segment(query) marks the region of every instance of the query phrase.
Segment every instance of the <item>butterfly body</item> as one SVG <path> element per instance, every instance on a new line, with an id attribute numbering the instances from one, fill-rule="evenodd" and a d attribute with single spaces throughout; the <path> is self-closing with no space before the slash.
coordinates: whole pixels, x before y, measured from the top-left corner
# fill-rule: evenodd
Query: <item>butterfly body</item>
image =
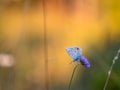
<path id="1" fill-rule="evenodd" d="M 90 67 L 90 64 L 87 59 L 83 56 L 82 55 L 82 49 L 76 46 L 72 46 L 74 47 L 70 47 L 66 48 L 67 53 L 70 55 L 70 58 L 71 56 L 74 62 L 80 60 L 81 64 L 88 68 Z"/>

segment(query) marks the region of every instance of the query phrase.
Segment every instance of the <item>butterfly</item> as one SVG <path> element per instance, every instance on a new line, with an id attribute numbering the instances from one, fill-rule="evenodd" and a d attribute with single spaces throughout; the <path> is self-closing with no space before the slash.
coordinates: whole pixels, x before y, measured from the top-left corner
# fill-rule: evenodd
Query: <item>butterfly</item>
<path id="1" fill-rule="evenodd" d="M 76 46 L 74 46 L 66 48 L 67 53 L 70 55 L 70 58 L 71 56 L 74 62 L 76 61 L 80 61 L 82 65 L 83 65 L 88 68 L 90 67 L 90 63 L 88 62 L 87 57 L 86 59 L 83 55 L 82 57 L 82 49 Z"/>

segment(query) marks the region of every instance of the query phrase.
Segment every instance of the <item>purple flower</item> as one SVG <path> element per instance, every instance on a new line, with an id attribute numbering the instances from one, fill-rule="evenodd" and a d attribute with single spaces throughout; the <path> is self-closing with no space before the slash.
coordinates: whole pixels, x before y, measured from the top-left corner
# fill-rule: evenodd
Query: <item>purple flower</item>
<path id="1" fill-rule="evenodd" d="M 90 66 L 90 63 L 88 61 L 84 56 L 80 56 L 80 61 L 82 65 L 83 65 L 87 68 L 91 67 Z"/>

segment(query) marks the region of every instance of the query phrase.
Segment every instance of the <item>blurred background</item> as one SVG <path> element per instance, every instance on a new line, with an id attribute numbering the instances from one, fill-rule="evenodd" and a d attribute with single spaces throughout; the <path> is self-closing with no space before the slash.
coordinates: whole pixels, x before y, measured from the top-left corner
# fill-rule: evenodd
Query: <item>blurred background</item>
<path id="1" fill-rule="evenodd" d="M 76 71 L 73 80 L 71 90 L 103 90 L 103 89 L 109 68 L 112 63 L 112 60 L 120 47 L 120 0 L 0 0 L 0 90 L 67 90 L 70 78 L 73 70 L 76 63 L 69 64 L 72 60 L 64 49 L 70 46 L 78 46 L 82 48 L 83 54 L 88 59 L 91 64 L 91 68 L 87 69 L 83 66 L 79 66 Z M 119 69 L 120 63 L 120 59 L 118 59 L 115 64 L 109 81 L 106 90 L 120 90 L 120 73 Z M 44 22 L 44 16 L 47 19 Z M 45 15 L 44 13 L 43 9 L 45 11 Z"/>

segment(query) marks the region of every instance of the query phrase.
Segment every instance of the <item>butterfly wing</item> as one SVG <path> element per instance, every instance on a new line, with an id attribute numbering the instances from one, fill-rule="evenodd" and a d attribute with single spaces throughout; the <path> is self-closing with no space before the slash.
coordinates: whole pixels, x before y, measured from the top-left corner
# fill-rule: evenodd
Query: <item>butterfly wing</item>
<path id="1" fill-rule="evenodd" d="M 66 50 L 71 57 L 72 57 L 74 61 L 78 61 L 76 60 L 80 59 L 80 57 L 82 54 L 82 49 L 78 47 L 74 46 L 75 47 L 70 47 L 66 48 Z"/>

